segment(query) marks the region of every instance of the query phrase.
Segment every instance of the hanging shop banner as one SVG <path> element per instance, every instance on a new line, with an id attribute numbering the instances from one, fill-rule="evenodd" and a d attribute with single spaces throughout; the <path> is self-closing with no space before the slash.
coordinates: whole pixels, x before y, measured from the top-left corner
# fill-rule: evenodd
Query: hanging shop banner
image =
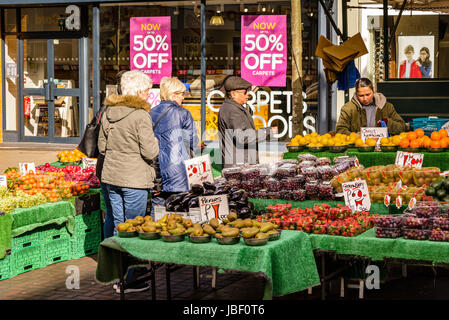
<path id="1" fill-rule="evenodd" d="M 351 182 L 343 183 L 342 185 L 344 196 L 345 203 L 350 209 L 351 207 L 352 212 L 369 211 L 371 206 L 370 195 L 369 197 L 368 187 L 365 180 L 359 180 Z"/>
<path id="2" fill-rule="evenodd" d="M 248 81 L 254 86 L 286 87 L 287 53 L 287 38 L 286 15 L 243 15 L 241 18 L 242 31 L 241 32 L 241 77 Z"/>
<path id="3" fill-rule="evenodd" d="M 208 221 L 214 218 L 221 220 L 225 218 L 229 214 L 228 195 L 214 195 L 212 196 L 203 196 L 199 197 L 199 201 L 201 213 L 201 221 Z"/>
<path id="4" fill-rule="evenodd" d="M 422 168 L 423 158 L 424 158 L 424 154 L 420 153 L 412 153 L 408 152 L 398 151 L 397 154 L 395 162 L 396 165 L 405 167 L 409 166 L 417 168 Z"/>
<path id="5" fill-rule="evenodd" d="M 213 175 L 212 171 L 211 160 L 209 154 L 207 154 L 202 156 L 187 160 L 184 161 L 185 166 L 187 174 L 188 182 L 190 189 L 193 184 L 198 184 L 202 185 L 205 181 L 209 182 L 214 183 Z"/>
<path id="6" fill-rule="evenodd" d="M 171 22 L 170 17 L 133 17 L 130 21 L 130 66 L 131 70 L 137 69 L 150 76 L 154 84 L 159 84 L 162 77 L 170 77 L 172 72 L 171 28 Z"/>

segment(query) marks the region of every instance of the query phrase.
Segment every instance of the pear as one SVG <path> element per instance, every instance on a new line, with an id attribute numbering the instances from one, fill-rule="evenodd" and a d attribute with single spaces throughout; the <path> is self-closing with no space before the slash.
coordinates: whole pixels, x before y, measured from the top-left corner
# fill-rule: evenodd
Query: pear
<path id="1" fill-rule="evenodd" d="M 219 220 L 216 218 L 214 218 L 209 221 L 210 226 L 214 228 L 215 229 L 217 228 L 219 224 Z"/>
<path id="2" fill-rule="evenodd" d="M 239 236 L 239 229 L 237 228 L 231 228 L 227 230 L 222 232 L 223 237 L 235 237 Z"/>
<path id="3" fill-rule="evenodd" d="M 269 237 L 270 236 L 266 233 L 260 232 L 256 234 L 255 237 L 257 239 L 264 239 Z"/>
<path id="4" fill-rule="evenodd" d="M 231 222 L 237 219 L 237 213 L 234 211 L 233 211 L 229 213 L 227 217 L 227 219 Z"/>
<path id="5" fill-rule="evenodd" d="M 147 226 L 143 227 L 143 231 L 146 232 L 156 232 L 156 227 L 153 225 L 149 225 L 151 226 Z"/>
<path id="6" fill-rule="evenodd" d="M 244 227 L 248 227 L 248 228 L 253 226 L 253 223 L 251 219 L 250 218 L 246 218 L 248 219 L 243 220 Z"/>
<path id="7" fill-rule="evenodd" d="M 125 232 L 128 228 L 132 226 L 132 225 L 125 222 L 126 223 L 120 223 L 117 227 L 117 231 L 121 232 Z"/>
<path id="8" fill-rule="evenodd" d="M 175 229 L 179 226 L 177 224 L 174 220 L 170 220 L 167 226 L 167 230 L 170 230 Z"/>
<path id="9" fill-rule="evenodd" d="M 216 232 L 214 228 L 210 225 L 208 224 L 204 224 L 203 227 L 204 232 L 205 232 L 210 235 L 214 235 Z"/>
<path id="10" fill-rule="evenodd" d="M 183 225 L 187 228 L 193 227 L 193 221 L 192 223 L 191 219 L 184 219 L 183 221 Z"/>
<path id="11" fill-rule="evenodd" d="M 154 219 L 150 216 L 148 215 L 144 217 L 144 220 L 147 222 L 152 222 L 153 220 Z"/>

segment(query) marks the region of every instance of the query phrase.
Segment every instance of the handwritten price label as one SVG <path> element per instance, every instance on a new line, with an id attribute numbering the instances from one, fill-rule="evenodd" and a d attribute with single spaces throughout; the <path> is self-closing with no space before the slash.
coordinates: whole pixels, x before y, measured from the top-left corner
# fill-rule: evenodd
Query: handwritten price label
<path id="1" fill-rule="evenodd" d="M 36 171 L 34 163 L 19 163 L 19 168 L 22 175 L 25 175 L 32 171 L 33 172 L 35 172 Z"/>
<path id="2" fill-rule="evenodd" d="M 97 160 L 92 158 L 83 157 L 82 160 L 82 167 L 83 169 L 92 168 L 96 168 Z"/>
<path id="3" fill-rule="evenodd" d="M 384 127 L 362 127 L 361 130 L 361 138 L 364 142 L 369 138 L 376 140 L 378 145 L 380 143 L 380 139 L 384 137 L 388 137 L 388 129 Z"/>
<path id="4" fill-rule="evenodd" d="M 184 161 L 185 166 L 187 174 L 188 181 L 190 188 L 194 184 L 198 184 L 202 185 L 203 182 L 207 181 L 212 183 L 214 182 L 213 177 L 213 173 L 212 173 L 210 156 L 208 154 L 202 156 L 191 159 Z"/>
<path id="5" fill-rule="evenodd" d="M 412 153 L 408 152 L 398 151 L 397 154 L 395 162 L 396 165 L 405 167 L 410 166 L 408 167 L 422 168 L 424 154 L 418 153 Z"/>
<path id="6" fill-rule="evenodd" d="M 345 203 L 350 209 L 351 207 L 352 212 L 369 211 L 371 206 L 371 203 L 369 194 L 368 187 L 365 180 L 359 180 L 355 181 L 344 183 L 342 185 L 344 195 Z"/>
<path id="7" fill-rule="evenodd" d="M 0 175 L 0 186 L 6 186 L 7 188 L 7 179 L 6 175 Z"/>
<path id="8" fill-rule="evenodd" d="M 229 213 L 228 196 L 226 195 L 216 195 L 212 196 L 207 196 L 199 197 L 199 201 L 201 213 L 201 221 L 208 221 L 213 218 L 217 218 L 217 219 L 221 220 L 226 217 Z"/>

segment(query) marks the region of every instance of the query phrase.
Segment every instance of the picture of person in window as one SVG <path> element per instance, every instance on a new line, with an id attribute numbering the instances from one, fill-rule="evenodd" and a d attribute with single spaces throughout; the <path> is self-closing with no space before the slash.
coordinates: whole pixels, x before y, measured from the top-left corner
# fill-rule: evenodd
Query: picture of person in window
<path id="1" fill-rule="evenodd" d="M 420 57 L 417 59 L 416 64 L 420 69 L 422 76 L 422 78 L 432 78 L 431 72 L 432 68 L 432 63 L 430 60 L 430 53 L 428 48 L 426 47 L 422 47 L 420 51 Z"/>
<path id="2" fill-rule="evenodd" d="M 414 49 L 412 45 L 407 45 L 404 50 L 404 55 L 405 53 L 406 59 L 400 64 L 399 73 L 399 78 L 420 78 L 422 77 L 420 68 L 419 67 L 416 62 L 413 58 L 414 53 Z"/>

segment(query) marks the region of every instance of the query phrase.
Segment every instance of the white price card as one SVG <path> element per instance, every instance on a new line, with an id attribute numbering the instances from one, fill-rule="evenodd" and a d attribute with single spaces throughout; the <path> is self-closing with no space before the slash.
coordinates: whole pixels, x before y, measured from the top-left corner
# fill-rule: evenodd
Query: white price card
<path id="1" fill-rule="evenodd" d="M 213 173 L 212 174 L 211 160 L 209 154 L 207 154 L 202 156 L 187 160 L 184 161 L 185 167 L 187 174 L 188 182 L 190 189 L 193 184 L 198 184 L 202 185 L 203 182 L 207 181 L 214 184 Z"/>
<path id="2" fill-rule="evenodd" d="M 0 175 L 0 186 L 6 186 L 7 188 L 7 176 L 5 175 Z"/>
<path id="3" fill-rule="evenodd" d="M 376 140 L 378 146 L 380 143 L 380 139 L 384 137 L 388 137 L 388 129 L 385 127 L 362 127 L 361 130 L 361 138 L 364 142 L 369 138 Z"/>
<path id="4" fill-rule="evenodd" d="M 35 172 L 36 172 L 35 165 L 34 163 L 19 163 L 19 168 L 22 175 L 25 175 L 29 173 L 30 171 Z"/>
<path id="5" fill-rule="evenodd" d="M 399 166 L 408 167 L 422 168 L 424 154 L 420 153 L 413 153 L 409 152 L 397 151 L 397 155 L 396 157 L 395 164 Z"/>
<path id="6" fill-rule="evenodd" d="M 83 157 L 82 160 L 82 167 L 83 169 L 92 168 L 96 168 L 97 160 L 98 159 L 93 158 Z"/>
<path id="7" fill-rule="evenodd" d="M 214 195 L 212 196 L 203 196 L 199 197 L 199 201 L 201 213 L 201 221 L 208 221 L 213 218 L 217 218 L 217 219 L 221 220 L 226 217 L 229 213 L 228 196 L 226 195 Z"/>
<path id="8" fill-rule="evenodd" d="M 350 209 L 351 207 L 352 212 L 369 211 L 371 206 L 371 203 L 369 194 L 368 187 L 365 180 L 356 180 L 358 181 L 347 182 L 342 184 L 343 191 L 344 195 L 345 203 Z"/>

